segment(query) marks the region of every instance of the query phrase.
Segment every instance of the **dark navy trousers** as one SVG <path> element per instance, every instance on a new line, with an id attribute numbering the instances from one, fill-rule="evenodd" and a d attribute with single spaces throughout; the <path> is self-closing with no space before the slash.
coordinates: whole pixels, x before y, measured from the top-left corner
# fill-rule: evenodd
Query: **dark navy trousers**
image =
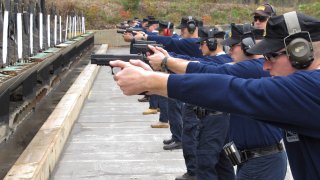
<path id="1" fill-rule="evenodd" d="M 159 108 L 159 100 L 158 102 L 159 98 L 158 97 L 160 96 L 156 95 L 150 95 L 149 102 L 149 108 L 151 109 L 155 109 Z"/>
<path id="2" fill-rule="evenodd" d="M 197 141 L 196 136 L 197 138 L 199 120 L 197 118 L 193 110 L 193 106 L 189 104 L 185 104 L 183 110 L 183 115 L 182 117 L 183 121 L 182 142 L 182 148 L 186 166 L 187 168 L 187 173 L 190 175 L 196 175 L 197 167 L 196 149 L 197 145 Z"/>
<path id="3" fill-rule="evenodd" d="M 160 122 L 164 122 L 168 123 L 169 118 L 168 113 L 168 102 L 167 104 L 168 99 L 167 97 L 159 96 L 157 96 L 158 100 L 158 105 L 160 109 L 160 113 L 159 120 Z"/>
<path id="4" fill-rule="evenodd" d="M 197 180 L 213 180 L 217 179 L 226 180 L 235 180 L 235 175 L 234 168 L 225 154 L 223 150 L 223 147 L 229 140 L 228 136 L 229 132 L 230 117 L 229 114 L 220 112 L 212 112 L 212 113 L 200 119 L 199 127 L 198 131 L 198 142 L 196 154 L 197 158 Z"/>
<path id="5" fill-rule="evenodd" d="M 234 170 L 232 165 L 228 159 L 223 152 L 222 149 L 224 145 L 228 140 L 227 136 L 229 129 L 229 117 L 226 113 L 222 113 L 215 115 L 208 115 L 200 119 L 199 120 L 193 110 L 194 106 L 186 104 L 184 109 L 183 118 L 183 128 L 182 141 L 183 153 L 188 174 L 197 176 L 197 180 L 214 180 L 216 179 L 231 180 L 235 179 Z"/>
<path id="6" fill-rule="evenodd" d="M 285 151 L 281 152 L 256 158 L 251 159 L 242 164 L 237 167 L 237 175 L 236 180 L 258 180 L 256 179 L 263 180 L 281 180 L 285 179 L 287 168 L 287 157 Z"/>
<path id="7" fill-rule="evenodd" d="M 183 104 L 181 101 L 174 99 L 168 98 L 167 105 L 168 103 L 168 115 L 170 127 L 170 130 L 172 135 L 172 139 L 177 142 L 181 142 L 182 140 L 182 112 Z"/>
<path id="8" fill-rule="evenodd" d="M 149 108 L 151 109 L 155 109 L 160 108 L 160 112 L 159 121 L 162 122 L 168 122 L 168 107 L 167 98 L 162 96 L 156 95 L 150 95 L 149 102 Z"/>

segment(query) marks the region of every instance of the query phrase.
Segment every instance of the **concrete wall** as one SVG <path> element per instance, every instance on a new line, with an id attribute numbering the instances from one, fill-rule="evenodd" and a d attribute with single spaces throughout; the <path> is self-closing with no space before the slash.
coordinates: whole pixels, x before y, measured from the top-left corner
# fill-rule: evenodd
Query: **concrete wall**
<path id="1" fill-rule="evenodd" d="M 88 30 L 94 32 L 95 32 L 95 40 L 94 44 L 98 44 L 96 45 L 103 44 L 108 44 L 110 48 L 111 47 L 125 46 L 129 46 L 131 44 L 124 41 L 121 34 L 119 34 L 115 31 L 118 29 L 107 29 L 105 30 Z M 229 29 L 229 25 L 225 25 L 227 26 L 220 26 L 223 30 Z M 175 29 L 176 34 L 180 34 L 180 30 L 179 29 Z"/>
<path id="2" fill-rule="evenodd" d="M 124 41 L 121 34 L 118 34 L 116 31 L 116 29 L 109 29 L 107 30 L 96 30 L 92 32 L 95 32 L 95 40 L 94 44 L 107 44 L 110 46 L 108 47 L 121 46 L 128 46 L 131 44 Z"/>
<path id="3" fill-rule="evenodd" d="M 94 43 L 98 45 L 101 44 L 108 44 L 110 48 L 111 47 L 124 46 L 128 46 L 131 44 L 124 41 L 121 34 L 116 33 L 116 30 L 118 29 L 108 29 L 106 30 L 89 30 L 89 31 L 95 32 L 95 41 Z M 180 30 L 176 29 L 175 32 L 179 34 L 180 34 Z"/>

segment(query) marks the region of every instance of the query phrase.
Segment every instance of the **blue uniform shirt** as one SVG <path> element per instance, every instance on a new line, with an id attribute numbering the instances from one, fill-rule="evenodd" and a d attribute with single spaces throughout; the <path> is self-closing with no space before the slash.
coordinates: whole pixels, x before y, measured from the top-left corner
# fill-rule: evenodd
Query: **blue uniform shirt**
<path id="1" fill-rule="evenodd" d="M 302 70 L 285 77 L 269 77 L 258 79 L 245 79 L 227 75 L 213 74 L 197 74 L 175 75 L 170 75 L 168 81 L 168 96 L 188 103 L 232 113 L 241 114 L 254 117 L 260 120 L 297 133 L 298 139 L 297 143 L 291 146 L 287 146 L 288 156 L 293 175 L 296 180 L 312 179 L 320 179 L 320 123 L 319 119 L 320 105 L 320 70 L 302 71 Z M 233 99 L 237 99 L 236 103 Z M 295 161 L 299 158 L 299 162 Z"/>
<path id="2" fill-rule="evenodd" d="M 232 58 L 228 55 L 226 54 L 222 54 L 214 56 L 207 56 L 197 57 L 193 57 L 186 55 L 177 54 L 173 52 L 168 53 L 173 57 L 176 58 L 184 59 L 185 60 L 198 61 L 203 64 L 207 64 L 216 66 L 221 65 L 223 64 L 232 62 Z"/>
<path id="3" fill-rule="evenodd" d="M 213 56 L 205 56 L 201 59 L 200 60 L 199 62 L 202 64 L 212 65 L 217 66 L 215 65 L 220 65 L 228 63 L 231 63 L 233 61 L 231 57 L 229 55 L 225 54 L 220 54 L 222 55 L 215 56 L 215 61 L 211 61 L 211 57 Z"/>
<path id="4" fill-rule="evenodd" d="M 182 37 L 175 33 L 170 37 L 177 39 L 181 38 Z"/>
<path id="5" fill-rule="evenodd" d="M 283 135 L 283 131 L 279 128 L 277 128 L 272 125 L 257 121 L 254 121 L 252 117 L 231 113 L 230 118 L 230 137 L 235 143 L 238 149 L 242 150 L 268 146 L 273 145 L 279 143 Z M 228 64 L 221 66 L 217 67 L 213 66 L 205 66 L 198 63 L 189 63 L 187 70 L 187 73 L 207 73 L 226 74 L 244 78 L 253 78 L 270 77 L 269 72 L 263 70 L 262 66 L 263 66 L 264 59 L 257 59 L 253 60 L 248 60 L 234 64 Z M 237 99 L 233 99 L 232 102 L 237 103 Z"/>
<path id="6" fill-rule="evenodd" d="M 148 36 L 147 40 L 151 41 L 155 41 L 160 44 L 163 44 L 165 49 L 169 52 L 174 52 L 178 54 L 183 54 L 188 55 L 192 57 L 202 57 L 202 53 L 199 49 L 199 47 L 200 45 L 196 43 L 198 40 L 198 38 L 178 38 L 180 39 L 169 37 L 171 36 L 155 36 L 151 35 L 149 36 Z"/>
<path id="7" fill-rule="evenodd" d="M 150 32 L 146 31 L 145 33 L 149 36 L 158 36 L 158 33 L 156 32 Z"/>

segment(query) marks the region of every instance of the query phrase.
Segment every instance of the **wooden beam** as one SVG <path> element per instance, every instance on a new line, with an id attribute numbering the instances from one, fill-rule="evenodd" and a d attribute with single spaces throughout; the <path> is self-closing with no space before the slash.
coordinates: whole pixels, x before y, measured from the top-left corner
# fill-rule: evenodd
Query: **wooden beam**
<path id="1" fill-rule="evenodd" d="M 99 48 L 95 53 L 96 54 L 106 54 L 108 48 L 108 44 L 102 44 Z"/>
<path id="2" fill-rule="evenodd" d="M 49 178 L 58 160 L 65 143 L 69 135 L 73 125 L 79 114 L 85 100 L 88 95 L 99 69 L 99 66 L 89 64 L 79 76 L 61 100 L 33 139 L 4 178 L 5 180 L 22 179 L 37 179 L 44 180 Z"/>

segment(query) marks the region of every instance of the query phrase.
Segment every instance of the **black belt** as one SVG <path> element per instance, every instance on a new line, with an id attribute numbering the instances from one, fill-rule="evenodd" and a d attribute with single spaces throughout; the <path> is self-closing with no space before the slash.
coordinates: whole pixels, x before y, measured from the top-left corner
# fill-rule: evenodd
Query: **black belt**
<path id="1" fill-rule="evenodd" d="M 280 143 L 277 144 L 261 148 L 257 148 L 246 150 L 241 151 L 241 156 L 242 162 L 247 161 L 247 160 L 255 158 L 269 155 L 277 153 L 283 151 L 283 145 Z"/>
<path id="2" fill-rule="evenodd" d="M 197 106 L 193 108 L 194 111 L 198 119 L 201 119 L 209 115 L 219 115 L 223 113 L 219 111 L 210 110 Z"/>

